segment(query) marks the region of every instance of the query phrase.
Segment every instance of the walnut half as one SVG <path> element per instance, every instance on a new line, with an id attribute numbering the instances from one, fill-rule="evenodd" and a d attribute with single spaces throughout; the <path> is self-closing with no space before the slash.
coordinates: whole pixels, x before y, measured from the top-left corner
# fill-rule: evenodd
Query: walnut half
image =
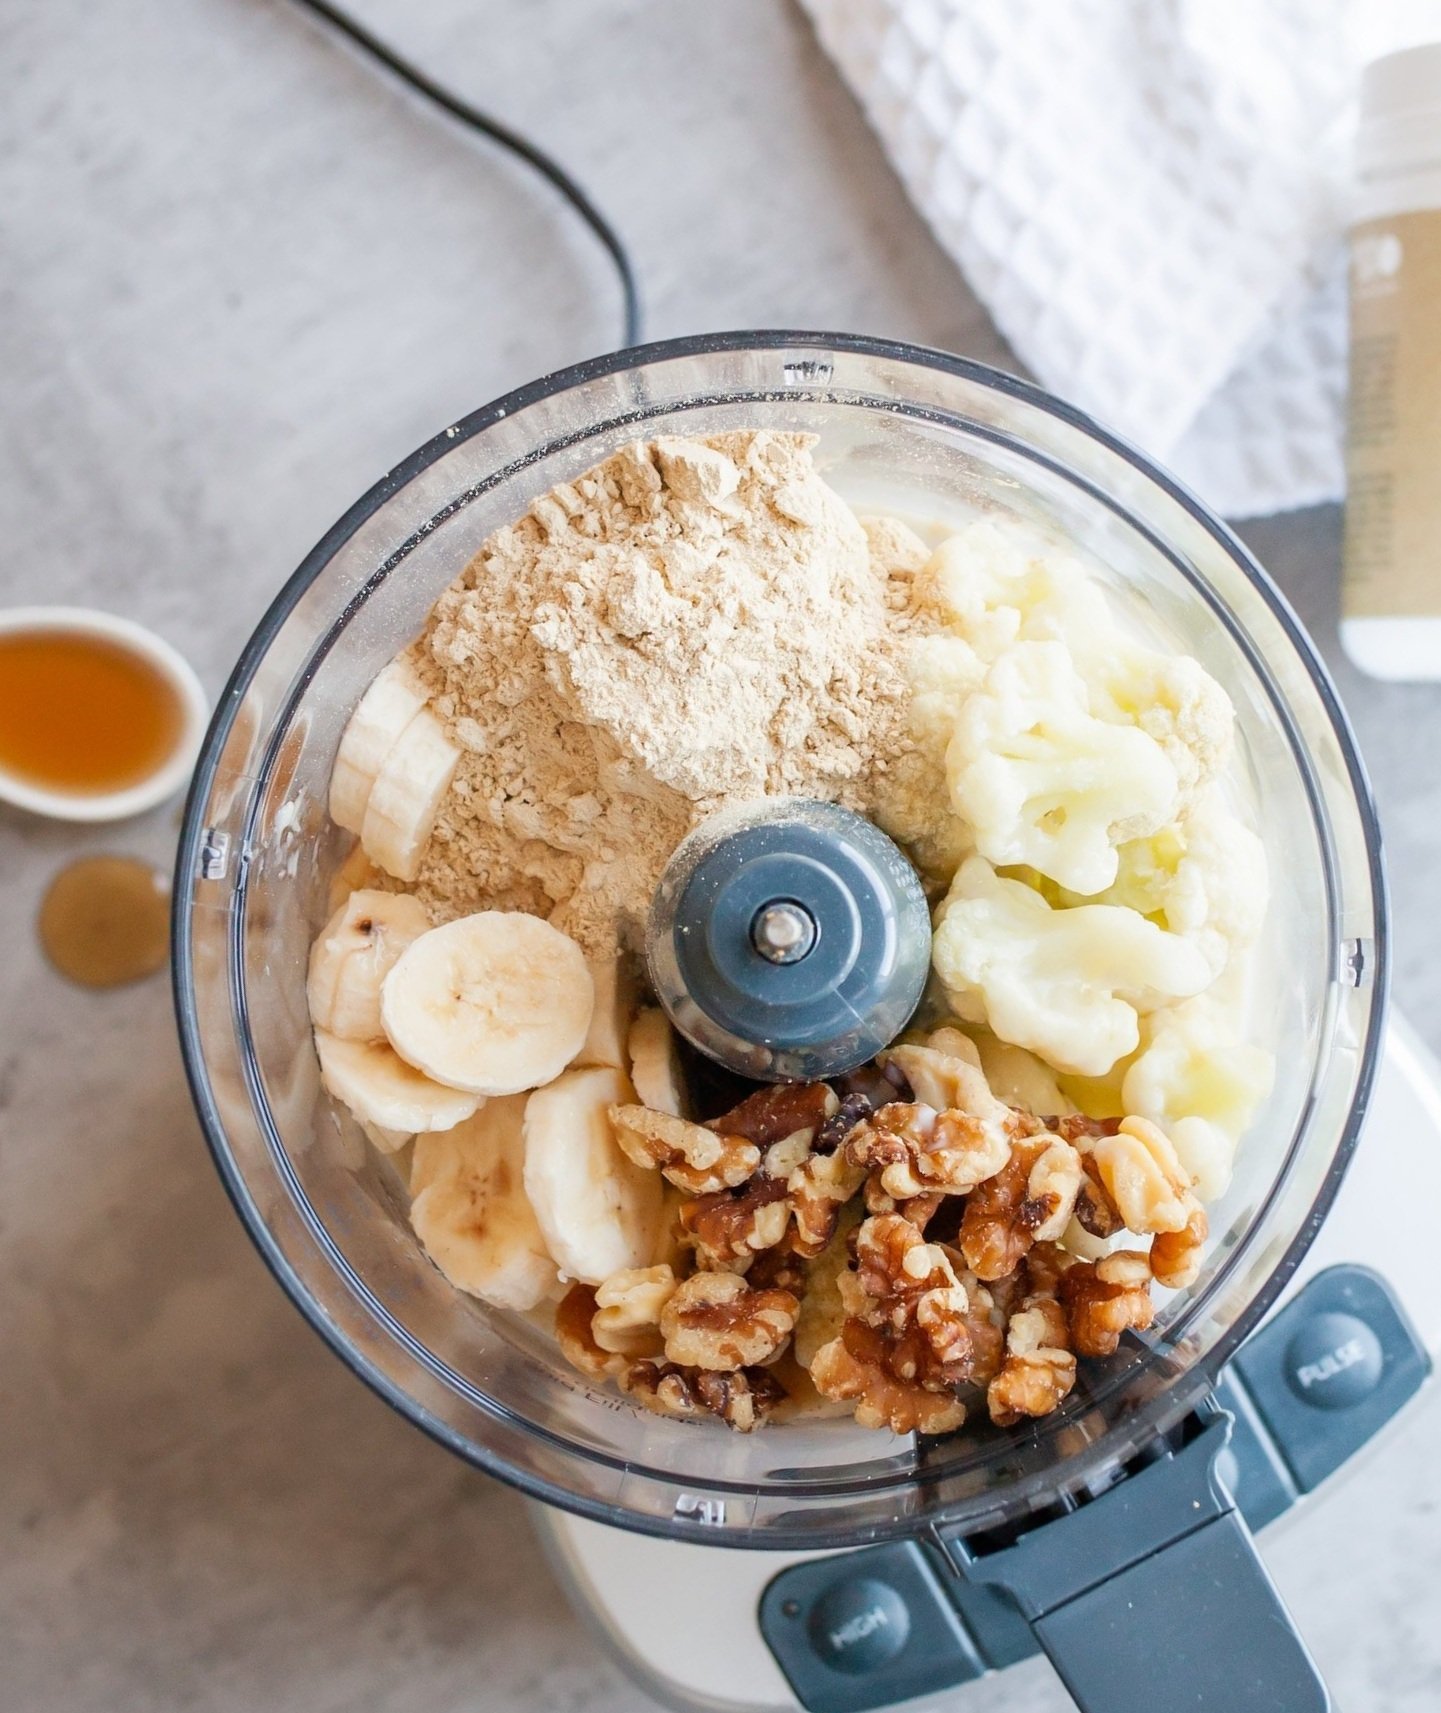
<path id="1" fill-rule="evenodd" d="M 1121 1335 L 1128 1330 L 1145 1330 L 1154 1320 L 1154 1308 L 1150 1294 L 1151 1270 L 1146 1254 L 1122 1249 L 1096 1262 L 1081 1262 L 1067 1269 L 1059 1281 L 1058 1292 L 1067 1312 L 1072 1347 L 1080 1356 L 1105 1357 L 1116 1352 Z"/>
<path id="2" fill-rule="evenodd" d="M 959 1111 L 938 1112 L 925 1104 L 891 1103 L 857 1125 L 846 1140 L 842 1151 L 862 1170 L 878 1174 L 881 1188 L 899 1203 L 935 1190 L 948 1194 L 965 1194 L 1003 1168 L 1010 1154 L 1013 1130 L 992 1120 Z"/>
<path id="3" fill-rule="evenodd" d="M 1082 1163 L 1076 1148 L 1055 1135 L 1044 1135 L 1016 1140 L 1005 1166 L 968 1196 L 960 1230 L 960 1246 L 968 1266 L 983 1280 L 997 1280 L 1012 1274 L 1036 1241 L 1051 1241 L 1060 1236 L 1071 1219 L 1083 1181 Z"/>
<path id="4" fill-rule="evenodd" d="M 634 1359 L 658 1354 L 661 1346 L 659 1324 L 662 1311 L 678 1286 L 671 1266 L 662 1264 L 646 1268 L 625 1269 L 610 1276 L 595 1291 L 595 1310 L 590 1324 L 593 1342 L 599 1349 Z"/>
<path id="5" fill-rule="evenodd" d="M 888 1429 L 895 1434 L 939 1434 L 957 1429 L 965 1422 L 966 1408 L 954 1395 L 929 1391 L 918 1385 L 898 1380 L 889 1372 L 887 1346 L 882 1334 L 853 1319 L 847 1321 L 841 1335 L 818 1350 L 810 1367 L 811 1379 L 821 1395 L 838 1401 L 856 1401 L 855 1421 L 863 1427 Z"/>
<path id="6" fill-rule="evenodd" d="M 838 1096 L 826 1083 L 775 1083 L 757 1090 L 729 1111 L 708 1123 L 707 1127 L 721 1134 L 746 1139 L 763 1148 L 802 1131 L 808 1132 L 807 1143 L 838 1110 Z"/>
<path id="7" fill-rule="evenodd" d="M 791 1337 L 799 1311 L 798 1299 L 785 1289 L 751 1290 L 738 1274 L 701 1272 L 684 1281 L 668 1300 L 659 1318 L 667 1360 L 679 1366 L 727 1372 L 768 1363 L 780 1354 Z"/>
<path id="8" fill-rule="evenodd" d="M 756 1144 L 739 1136 L 723 1134 L 679 1117 L 637 1105 L 612 1105 L 609 1114 L 621 1150 L 638 1165 L 660 1169 L 667 1179 L 688 1194 L 699 1196 L 734 1187 L 748 1180 L 760 1165 L 760 1151 Z"/>
<path id="9" fill-rule="evenodd" d="M 991 1380 L 987 1394 L 989 1414 L 996 1426 L 1015 1426 L 1021 1419 L 1042 1417 L 1054 1411 L 1074 1386 L 1077 1370 L 1076 1358 L 1068 1348 L 1070 1336 L 1064 1309 L 1052 1296 L 1026 1297 L 1020 1310 L 1012 1316 L 1007 1329 L 1007 1353 L 999 1373 Z"/>
<path id="10" fill-rule="evenodd" d="M 711 1413 L 738 1432 L 749 1432 L 760 1426 L 787 1394 L 779 1381 L 764 1368 L 748 1368 L 727 1372 L 695 1371 L 643 1360 L 630 1366 L 620 1377 L 621 1390 L 654 1413 L 684 1419 Z"/>

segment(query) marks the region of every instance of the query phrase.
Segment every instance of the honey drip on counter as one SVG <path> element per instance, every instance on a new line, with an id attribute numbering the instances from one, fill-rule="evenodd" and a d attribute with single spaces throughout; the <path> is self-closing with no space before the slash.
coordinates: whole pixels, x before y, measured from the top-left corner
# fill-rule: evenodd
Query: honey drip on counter
<path id="1" fill-rule="evenodd" d="M 119 986 L 154 974 L 168 962 L 170 886 L 165 873 L 136 858 L 97 855 L 72 862 L 57 875 L 42 901 L 37 932 L 46 957 L 58 972 L 79 985 L 98 989 Z"/>
<path id="2" fill-rule="evenodd" d="M 173 754 L 183 732 L 184 713 L 180 698 L 166 678 L 142 656 L 113 641 L 68 631 L 43 630 L 0 636 L 0 770 L 33 787 L 78 795 L 98 795 L 125 790 L 150 778 Z"/>

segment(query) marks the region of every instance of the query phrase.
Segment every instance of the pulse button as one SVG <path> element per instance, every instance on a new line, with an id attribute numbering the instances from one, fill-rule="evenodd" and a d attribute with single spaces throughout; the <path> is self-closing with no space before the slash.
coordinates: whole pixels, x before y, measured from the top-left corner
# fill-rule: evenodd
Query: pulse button
<path id="1" fill-rule="evenodd" d="M 1385 1363 L 1381 1340 L 1366 1322 L 1345 1312 L 1326 1312 L 1310 1317 L 1291 1338 L 1286 1349 L 1286 1378 L 1291 1389 L 1304 1404 L 1327 1410 L 1347 1410 L 1367 1398 L 1380 1381 Z"/>

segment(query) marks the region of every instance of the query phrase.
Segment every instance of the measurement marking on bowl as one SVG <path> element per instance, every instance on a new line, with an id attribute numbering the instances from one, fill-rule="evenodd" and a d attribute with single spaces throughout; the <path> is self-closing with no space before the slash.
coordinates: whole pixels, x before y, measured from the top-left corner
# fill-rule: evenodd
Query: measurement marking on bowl
<path id="1" fill-rule="evenodd" d="M 722 1526 L 726 1517 L 725 1501 L 718 1499 L 683 1493 L 677 1497 L 673 1509 L 673 1515 L 678 1518 L 687 1518 L 704 1526 Z"/>
<path id="2" fill-rule="evenodd" d="M 202 880 L 222 880 L 228 871 L 231 842 L 230 834 L 220 829 L 206 829 L 203 834 L 197 858 L 197 875 Z"/>
<path id="3" fill-rule="evenodd" d="M 796 387 L 824 385 L 829 382 L 835 367 L 829 359 L 792 359 L 786 361 L 783 368 L 785 385 Z"/>

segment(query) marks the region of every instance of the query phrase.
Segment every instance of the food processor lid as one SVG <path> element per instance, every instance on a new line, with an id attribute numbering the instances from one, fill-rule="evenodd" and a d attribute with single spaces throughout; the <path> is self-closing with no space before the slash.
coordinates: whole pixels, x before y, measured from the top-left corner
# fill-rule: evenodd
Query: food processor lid
<path id="1" fill-rule="evenodd" d="M 782 798 L 724 811 L 698 827 L 675 852 L 658 886 L 647 928 L 647 960 L 657 995 L 675 1026 L 699 1049 L 737 1073 L 764 1080 L 818 1080 L 854 1069 L 894 1040 L 911 1018 L 925 986 L 930 960 L 930 913 L 916 873 L 896 845 L 868 820 L 835 804 Z"/>

